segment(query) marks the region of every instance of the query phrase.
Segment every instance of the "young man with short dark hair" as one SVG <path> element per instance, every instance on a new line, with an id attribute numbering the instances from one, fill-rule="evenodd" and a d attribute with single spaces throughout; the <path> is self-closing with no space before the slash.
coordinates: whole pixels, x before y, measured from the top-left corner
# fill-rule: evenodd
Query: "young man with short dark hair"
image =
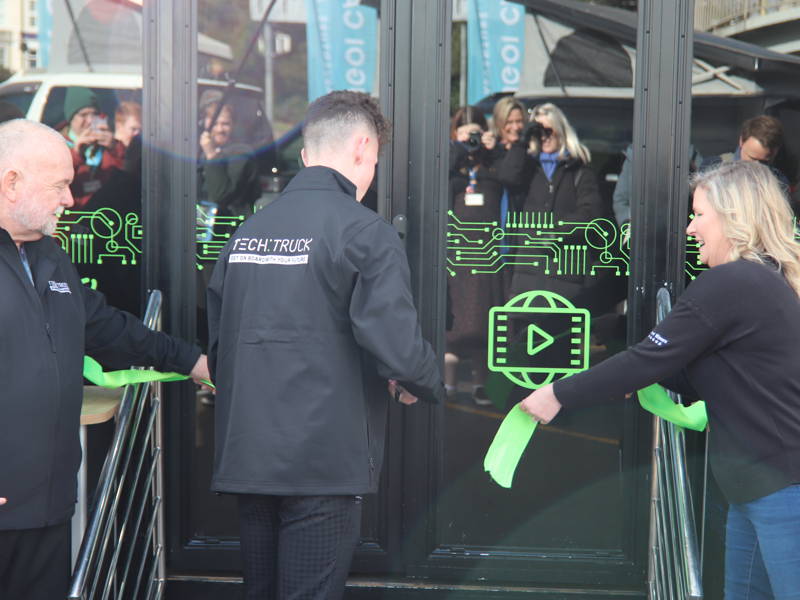
<path id="1" fill-rule="evenodd" d="M 329 600 L 340 598 L 359 533 L 362 494 L 376 492 L 382 461 L 388 402 L 385 384 L 402 404 L 443 399 L 444 391 L 435 355 L 421 333 L 410 289 L 409 269 L 404 248 L 395 230 L 383 218 L 360 204 L 374 176 L 380 146 L 390 127 L 369 95 L 339 91 L 324 96 L 310 105 L 304 125 L 302 158 L 305 165 L 276 200 L 246 221 L 221 253 L 208 289 L 210 367 L 217 386 L 215 463 L 211 490 L 238 495 L 246 598 L 309 598 Z"/>

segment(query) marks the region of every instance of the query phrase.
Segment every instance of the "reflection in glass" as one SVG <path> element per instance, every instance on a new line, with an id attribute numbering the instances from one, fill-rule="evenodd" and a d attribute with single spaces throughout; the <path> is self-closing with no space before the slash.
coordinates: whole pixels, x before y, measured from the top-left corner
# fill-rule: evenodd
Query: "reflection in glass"
<path id="1" fill-rule="evenodd" d="M 109 303 L 138 315 L 141 311 L 142 226 L 141 221 L 141 110 L 142 22 L 141 7 L 103 0 L 82 0 L 71 3 L 72 14 L 64 3 L 42 3 L 30 14 L 37 17 L 39 34 L 35 43 L 28 50 L 29 67 L 34 65 L 42 70 L 21 75 L 16 81 L 0 91 L 0 100 L 8 100 L 27 111 L 28 118 L 39 120 L 61 132 L 72 152 L 75 174 L 71 189 L 76 204 L 60 220 L 57 237 L 74 262 L 85 284 L 104 292 Z"/>
<path id="2" fill-rule="evenodd" d="M 467 106 L 458 109 L 452 119 L 450 130 L 450 211 L 452 243 L 450 247 L 451 260 L 470 268 L 448 282 L 448 294 L 452 323 L 447 331 L 446 384 L 451 392 L 456 390 L 456 374 L 459 362 L 464 359 L 471 374 L 471 392 L 476 403 L 486 405 L 491 403 L 484 388 L 488 373 L 486 360 L 487 334 L 487 315 L 490 308 L 502 302 L 505 290 L 504 279 L 496 274 L 479 247 L 461 243 L 471 241 L 469 234 L 476 226 L 491 230 L 496 229 L 500 220 L 503 189 L 498 179 L 495 164 L 500 158 L 497 140 L 489 129 L 484 115 L 475 107 Z"/>
<path id="3" fill-rule="evenodd" d="M 561 20 L 512 2 L 479 0 L 454 3 L 454 73 L 451 99 L 466 98 L 471 110 L 453 107 L 451 154 L 451 204 L 447 233 L 450 324 L 445 358 L 450 394 L 445 409 L 442 477 L 437 511 L 438 543 L 453 548 L 524 553 L 545 550 L 620 552 L 626 526 L 624 482 L 636 479 L 622 469 L 623 403 L 561 415 L 553 426 L 540 426 L 518 466 L 512 489 L 500 489 L 483 471 L 483 457 L 502 418 L 529 390 L 596 363 L 625 346 L 624 302 L 629 268 L 628 224 L 619 225 L 614 221 L 611 198 L 631 132 L 636 14 L 615 10 L 605 13 L 629 27 L 627 35 L 616 38 L 608 34 L 591 14 L 578 10 Z M 468 353 L 459 334 L 473 326 L 481 335 Z M 476 139 L 480 148 L 472 151 L 467 129 L 493 133 Z M 468 112 L 470 125 L 459 139 L 459 127 Z"/>

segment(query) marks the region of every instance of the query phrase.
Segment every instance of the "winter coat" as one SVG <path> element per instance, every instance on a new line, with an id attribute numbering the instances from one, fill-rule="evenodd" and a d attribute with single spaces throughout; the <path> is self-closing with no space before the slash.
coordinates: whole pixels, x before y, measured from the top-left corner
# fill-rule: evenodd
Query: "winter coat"
<path id="1" fill-rule="evenodd" d="M 212 491 L 280 495 L 350 495 L 376 491 L 382 458 L 388 401 L 386 379 L 395 379 L 423 400 L 436 401 L 444 396 L 435 354 L 421 335 L 410 289 L 410 275 L 404 248 L 395 230 L 383 218 L 355 201 L 355 186 L 338 172 L 317 165 L 301 170 L 277 199 L 247 220 L 223 249 L 208 288 L 209 364 L 217 387 L 215 458 Z"/>
<path id="2" fill-rule="evenodd" d="M 149 329 L 133 316 L 107 305 L 103 295 L 81 284 L 79 276 L 68 256 L 51 236 L 24 245 L 36 286 L 31 284 L 21 260 L 18 248 L 4 229 L 0 229 L 0 378 L 2 385 L 0 396 L 0 494 L 9 501 L 0 508 L 0 530 L 31 529 L 60 523 L 71 517 L 77 497 L 77 473 L 81 458 L 79 438 L 80 417 L 83 392 L 83 355 L 88 354 L 109 368 L 126 368 L 132 364 L 153 365 L 162 370 L 189 373 L 200 354 L 199 348 Z"/>

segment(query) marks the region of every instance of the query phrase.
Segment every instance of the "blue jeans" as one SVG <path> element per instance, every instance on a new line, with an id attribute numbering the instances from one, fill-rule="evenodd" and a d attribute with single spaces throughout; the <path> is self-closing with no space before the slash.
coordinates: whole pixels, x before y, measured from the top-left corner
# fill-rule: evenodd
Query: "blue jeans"
<path id="1" fill-rule="evenodd" d="M 751 502 L 731 505 L 728 512 L 726 536 L 725 575 L 725 600 L 781 600 L 800 599 L 800 484 L 795 484 Z"/>

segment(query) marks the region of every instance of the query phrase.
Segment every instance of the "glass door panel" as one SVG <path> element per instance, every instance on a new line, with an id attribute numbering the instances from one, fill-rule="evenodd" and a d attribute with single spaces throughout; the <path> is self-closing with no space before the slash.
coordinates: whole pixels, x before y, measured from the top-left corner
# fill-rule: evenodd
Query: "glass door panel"
<path id="1" fill-rule="evenodd" d="M 271 1 L 232 3 L 220 0 L 200 0 L 197 4 L 198 15 L 197 134 L 197 180 L 196 223 L 197 325 L 199 344 L 207 345 L 205 290 L 222 247 L 245 219 L 274 200 L 302 165 L 300 158 L 302 120 L 309 102 L 333 89 L 353 89 L 378 95 L 379 10 L 374 3 L 339 0 L 284 0 L 277 3 L 264 21 L 264 15 Z M 190 514 L 185 538 L 201 544 L 234 543 L 239 538 L 235 498 L 209 492 L 213 463 L 215 405 L 213 396 L 199 393 L 193 409 L 194 431 L 183 452 L 189 486 L 188 503 Z M 365 506 L 362 532 L 366 545 L 373 549 L 382 544 L 377 523 L 377 504 L 370 500 Z M 374 190 L 365 200 L 365 204 L 375 209 Z"/>
<path id="2" fill-rule="evenodd" d="M 577 7 L 568 14 L 544 2 L 518 3 L 495 0 L 455 1 L 453 10 L 449 192 L 446 240 L 448 312 L 444 362 L 448 395 L 441 424 L 442 455 L 435 525 L 436 554 L 470 558 L 473 578 L 510 557 L 555 560 L 569 555 L 626 561 L 636 525 L 633 521 L 642 475 L 634 467 L 637 448 L 636 415 L 618 398 L 601 407 L 563 412 L 550 426 L 539 425 L 519 463 L 510 488 L 501 487 L 484 472 L 484 456 L 500 423 L 515 404 L 532 390 L 586 368 L 626 347 L 626 303 L 630 258 L 630 154 L 637 13 L 619 8 Z"/>

